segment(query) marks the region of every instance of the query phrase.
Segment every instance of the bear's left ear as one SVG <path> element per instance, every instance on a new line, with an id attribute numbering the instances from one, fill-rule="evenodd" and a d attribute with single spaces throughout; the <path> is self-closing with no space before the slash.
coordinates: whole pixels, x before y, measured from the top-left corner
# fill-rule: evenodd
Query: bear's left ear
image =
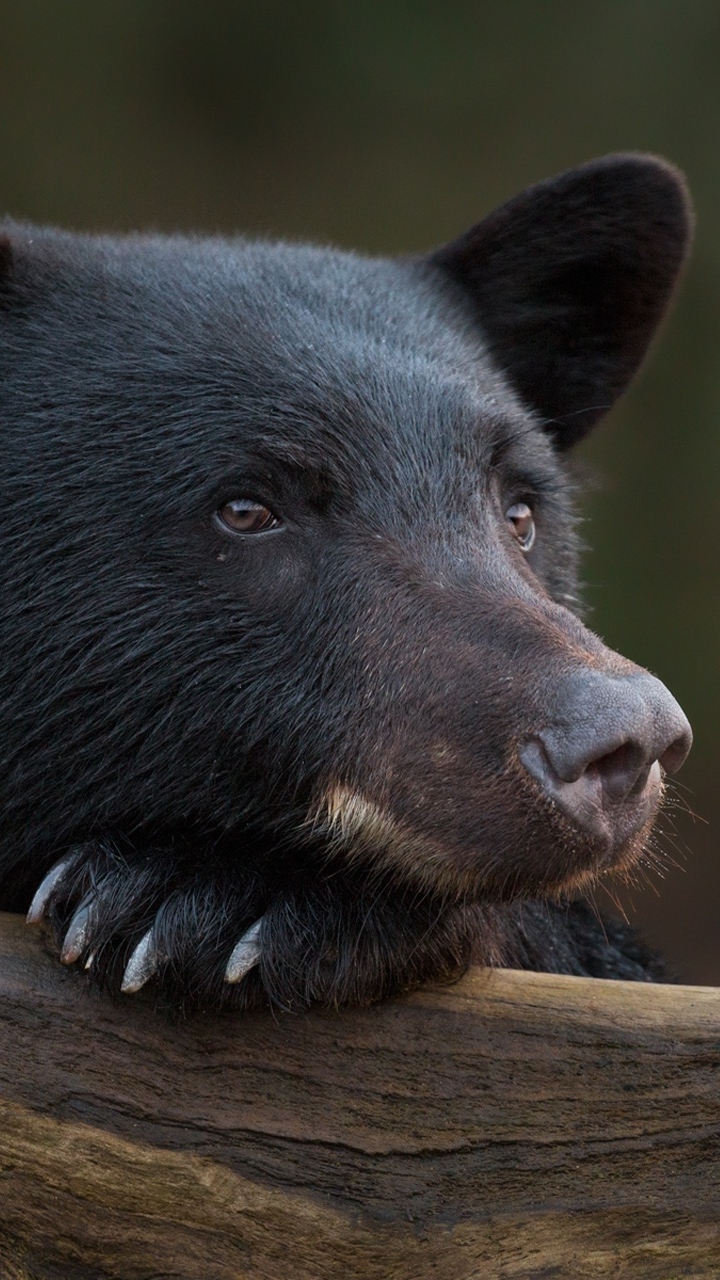
<path id="1" fill-rule="evenodd" d="M 480 328 L 497 363 L 527 403 L 537 410 L 561 449 L 581 438 L 626 387 L 642 360 L 650 340 L 669 303 L 691 239 L 694 218 L 682 175 L 668 163 L 648 155 L 620 154 L 602 158 L 525 190 L 464 235 L 425 259 L 460 285 L 475 307 Z"/>

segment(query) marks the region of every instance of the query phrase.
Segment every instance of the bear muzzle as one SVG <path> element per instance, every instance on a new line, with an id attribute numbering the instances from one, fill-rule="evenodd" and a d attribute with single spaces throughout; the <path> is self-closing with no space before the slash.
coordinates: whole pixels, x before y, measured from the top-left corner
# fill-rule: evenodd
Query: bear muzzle
<path id="1" fill-rule="evenodd" d="M 676 773 L 688 755 L 693 740 L 690 725 L 679 705 L 662 683 L 647 672 L 639 671 L 617 676 L 591 669 L 569 675 L 556 691 L 556 712 L 549 724 L 522 745 L 518 753 L 521 762 L 546 795 L 600 849 L 610 856 L 623 847 L 652 818 L 661 797 L 663 773 Z"/>

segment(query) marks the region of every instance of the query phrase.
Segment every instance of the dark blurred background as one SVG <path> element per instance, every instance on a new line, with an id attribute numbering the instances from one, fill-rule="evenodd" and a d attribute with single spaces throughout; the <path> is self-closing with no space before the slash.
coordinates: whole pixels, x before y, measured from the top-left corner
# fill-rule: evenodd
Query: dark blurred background
<path id="1" fill-rule="evenodd" d="M 662 676 L 693 720 L 697 743 L 668 818 L 678 831 L 662 841 L 669 861 L 663 877 L 623 898 L 632 917 L 665 951 L 684 980 L 720 984 L 720 781 L 715 777 L 720 756 L 720 588 L 715 524 L 720 534 L 720 8 L 713 0 L 394 0 L 64 0 L 18 0 L 0 5 L 0 208 L 14 216 L 76 228 L 245 230 L 387 252 L 424 249 L 451 237 L 528 183 L 613 149 L 642 149 L 664 154 L 687 171 L 698 211 L 696 252 L 678 306 L 641 378 L 583 453 L 596 478 L 588 493 L 586 578 L 595 627 L 611 645 Z"/>

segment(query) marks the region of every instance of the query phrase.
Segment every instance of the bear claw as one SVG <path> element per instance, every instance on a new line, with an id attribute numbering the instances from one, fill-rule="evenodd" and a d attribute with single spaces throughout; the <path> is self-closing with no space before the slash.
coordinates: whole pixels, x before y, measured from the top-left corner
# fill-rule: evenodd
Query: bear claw
<path id="1" fill-rule="evenodd" d="M 155 946 L 154 933 L 152 928 L 143 935 L 135 947 L 126 966 L 120 989 L 124 994 L 132 994 L 140 990 L 151 977 L 157 972 L 159 957 Z"/>
<path id="2" fill-rule="evenodd" d="M 258 963 L 261 954 L 261 950 L 258 939 L 263 921 L 262 918 L 248 928 L 242 936 L 231 953 L 225 972 L 225 981 L 231 984 L 238 983 L 254 965 Z"/>
<path id="3" fill-rule="evenodd" d="M 37 924 L 43 920 L 48 903 L 54 891 L 68 870 L 73 860 L 72 858 L 65 858 L 55 863 L 41 882 L 31 902 L 26 918 L 27 924 Z"/>
<path id="4" fill-rule="evenodd" d="M 60 955 L 61 963 L 68 965 L 72 964 L 79 959 L 88 946 L 90 940 L 94 902 L 86 900 L 76 911 L 66 932 Z"/>

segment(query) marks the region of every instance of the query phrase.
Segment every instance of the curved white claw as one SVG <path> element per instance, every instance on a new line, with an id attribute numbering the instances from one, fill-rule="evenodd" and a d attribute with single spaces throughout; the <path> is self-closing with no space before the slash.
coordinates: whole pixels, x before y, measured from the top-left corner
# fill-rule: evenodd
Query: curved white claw
<path id="1" fill-rule="evenodd" d="M 36 924 L 42 922 L 47 904 L 53 891 L 65 874 L 73 859 L 68 857 L 56 862 L 41 882 L 33 898 L 25 920 L 29 924 Z"/>
<path id="2" fill-rule="evenodd" d="M 71 921 L 65 936 L 60 956 L 61 963 L 68 965 L 77 961 L 85 950 L 90 939 L 94 901 L 82 903 L 75 913 Z"/>
<path id="3" fill-rule="evenodd" d="M 258 942 L 263 917 L 244 932 L 231 954 L 225 972 L 225 981 L 229 983 L 238 983 L 258 961 L 262 952 Z"/>
<path id="4" fill-rule="evenodd" d="M 154 976 L 157 971 L 159 958 L 155 945 L 152 927 L 139 941 L 131 954 L 125 970 L 120 990 L 124 993 L 131 994 L 141 989 L 150 978 Z"/>

